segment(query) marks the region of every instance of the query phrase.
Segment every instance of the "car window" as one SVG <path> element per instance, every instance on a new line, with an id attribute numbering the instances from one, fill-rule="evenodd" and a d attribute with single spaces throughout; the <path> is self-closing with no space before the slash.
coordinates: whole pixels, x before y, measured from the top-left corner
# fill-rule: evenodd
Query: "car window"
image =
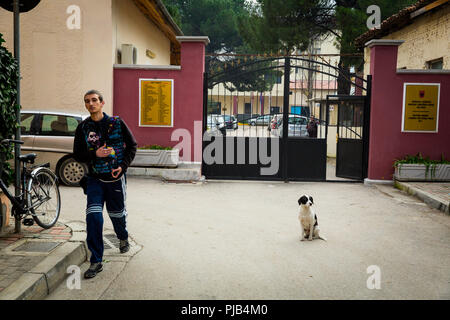
<path id="1" fill-rule="evenodd" d="M 304 125 L 306 124 L 306 120 L 305 118 L 293 117 L 291 118 L 289 118 L 289 124 Z"/>
<path id="2" fill-rule="evenodd" d="M 44 114 L 42 118 L 41 135 L 58 136 L 74 136 L 76 128 L 78 124 L 82 120 L 77 120 L 77 118 L 69 116 Z"/>
<path id="3" fill-rule="evenodd" d="M 221 123 L 225 122 L 224 117 L 220 116 L 216 118 L 216 121 L 219 123 Z"/>
<path id="4" fill-rule="evenodd" d="M 70 135 L 75 135 L 75 132 L 78 125 L 81 121 L 81 118 L 77 118 L 68 116 L 67 119 L 68 132 L 72 134 Z"/>
<path id="5" fill-rule="evenodd" d="M 20 123 L 21 135 L 27 135 L 32 134 L 31 131 L 31 127 L 35 114 L 27 113 L 22 113 Z"/>

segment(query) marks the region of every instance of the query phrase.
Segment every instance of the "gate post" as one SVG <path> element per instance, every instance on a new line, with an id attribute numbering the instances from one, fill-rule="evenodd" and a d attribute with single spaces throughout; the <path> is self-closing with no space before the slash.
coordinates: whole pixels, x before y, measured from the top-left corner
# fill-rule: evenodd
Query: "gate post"
<path id="1" fill-rule="evenodd" d="M 288 139 L 289 117 L 289 111 L 290 89 L 290 58 L 286 56 L 285 60 L 284 73 L 284 84 L 283 107 L 283 125 L 282 148 L 282 157 L 281 161 L 282 167 L 282 179 L 286 182 L 288 182 Z"/>
<path id="2" fill-rule="evenodd" d="M 208 73 L 206 72 L 204 73 L 203 92 L 203 111 L 202 122 L 203 120 L 202 129 L 202 134 L 204 134 L 207 130 L 207 118 L 208 98 Z"/>
<path id="3" fill-rule="evenodd" d="M 371 95 L 372 89 L 371 91 L 372 81 L 372 75 L 367 75 L 367 87 L 366 96 L 364 102 L 363 117 L 363 135 L 362 133 L 363 141 L 363 170 L 362 172 L 364 180 L 368 177 L 368 171 L 369 151 L 370 123 Z"/>

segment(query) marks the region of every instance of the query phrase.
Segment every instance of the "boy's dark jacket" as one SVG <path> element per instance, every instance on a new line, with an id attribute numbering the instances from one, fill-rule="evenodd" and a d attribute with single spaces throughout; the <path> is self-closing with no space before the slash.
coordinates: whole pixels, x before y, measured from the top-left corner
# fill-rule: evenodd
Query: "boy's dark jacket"
<path id="1" fill-rule="evenodd" d="M 76 129 L 74 142 L 73 153 L 76 160 L 87 164 L 89 169 L 88 175 L 106 181 L 110 181 L 118 179 L 124 174 L 136 155 L 137 144 L 131 132 L 124 122 L 118 117 L 111 117 L 104 113 L 103 118 L 99 121 L 93 121 L 90 116 L 80 123 Z M 95 151 L 106 143 L 106 147 L 111 147 L 115 150 L 109 157 L 103 158 L 96 157 Z M 111 170 L 119 166 L 123 168 L 120 176 L 116 178 L 112 178 Z"/>

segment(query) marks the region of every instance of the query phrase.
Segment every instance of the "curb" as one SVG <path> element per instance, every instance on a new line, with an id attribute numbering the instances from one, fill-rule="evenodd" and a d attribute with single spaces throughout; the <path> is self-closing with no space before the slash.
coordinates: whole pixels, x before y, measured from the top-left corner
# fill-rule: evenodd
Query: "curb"
<path id="1" fill-rule="evenodd" d="M 152 167 L 129 167 L 127 170 L 127 175 L 130 176 L 148 178 L 153 178 L 160 179 L 164 181 L 185 182 L 202 182 L 201 165 L 189 165 L 181 164 L 176 168 Z"/>
<path id="2" fill-rule="evenodd" d="M 428 205 L 432 207 L 445 213 L 450 215 L 450 204 L 445 202 L 441 199 L 427 192 L 420 189 L 414 187 L 407 183 L 401 182 L 394 180 L 394 187 L 395 187 L 411 195 L 416 197 L 421 200 Z"/>
<path id="3" fill-rule="evenodd" d="M 61 244 L 42 261 L 29 271 L 24 274 L 0 293 L 0 300 L 36 300 L 43 299 L 56 288 L 63 281 L 67 274 L 66 271 L 69 266 L 74 265 L 80 266 L 87 258 L 87 252 L 83 242 L 70 240 Z"/>

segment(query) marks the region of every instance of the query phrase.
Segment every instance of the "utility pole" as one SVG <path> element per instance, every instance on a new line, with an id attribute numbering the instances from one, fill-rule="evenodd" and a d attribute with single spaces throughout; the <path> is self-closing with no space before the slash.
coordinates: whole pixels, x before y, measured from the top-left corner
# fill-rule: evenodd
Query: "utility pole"
<path id="1" fill-rule="evenodd" d="M 20 106 L 20 13 L 19 0 L 14 0 L 13 4 L 14 20 L 14 56 L 17 62 L 19 72 L 19 76 L 17 80 L 17 90 L 16 105 Z M 15 152 L 15 195 L 16 197 L 20 195 L 21 189 L 20 191 L 21 186 L 20 179 L 21 181 L 20 163 L 19 158 L 21 149 L 20 148 L 20 144 L 14 144 Z M 20 140 L 20 107 L 17 107 L 16 112 L 17 126 L 15 136 L 15 140 Z M 15 219 L 15 233 L 21 233 L 21 222 L 19 219 Z"/>

